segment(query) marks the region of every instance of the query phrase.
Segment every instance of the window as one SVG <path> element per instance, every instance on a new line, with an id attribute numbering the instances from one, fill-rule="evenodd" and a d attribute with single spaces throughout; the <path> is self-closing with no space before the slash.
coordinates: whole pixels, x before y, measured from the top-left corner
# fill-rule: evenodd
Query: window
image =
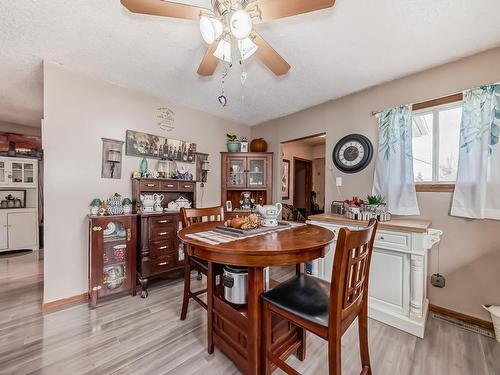
<path id="1" fill-rule="evenodd" d="M 413 115 L 412 133 L 414 173 L 418 191 L 452 190 L 457 177 L 459 149 L 460 129 L 462 110 L 462 101 L 453 101 L 453 102 L 425 108 L 424 103 L 419 105 L 422 109 L 414 110 Z M 425 190 L 431 186 L 435 187 L 433 189 Z M 414 109 L 419 107 L 415 104 Z"/>

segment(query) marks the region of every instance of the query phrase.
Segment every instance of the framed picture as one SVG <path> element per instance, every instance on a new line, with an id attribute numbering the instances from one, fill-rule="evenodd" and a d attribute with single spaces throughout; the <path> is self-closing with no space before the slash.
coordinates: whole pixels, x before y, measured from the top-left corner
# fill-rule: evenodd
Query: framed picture
<path id="1" fill-rule="evenodd" d="M 281 185 L 282 199 L 286 199 L 285 200 L 289 199 L 290 193 L 290 160 L 283 159 L 282 170 L 282 181 Z"/>
<path id="2" fill-rule="evenodd" d="M 244 141 L 240 142 L 240 152 L 246 152 L 244 153 L 248 152 L 249 143 L 247 141 Z"/>
<path id="3" fill-rule="evenodd" d="M 231 201 L 226 201 L 226 210 L 227 212 L 231 212 L 233 210 L 232 203 Z"/>
<path id="4" fill-rule="evenodd" d="M 148 134 L 131 130 L 127 130 L 126 135 L 126 155 L 166 160 L 165 159 L 189 163 L 195 163 L 196 144 L 188 142 L 172 139 L 168 139 L 165 137 Z"/>

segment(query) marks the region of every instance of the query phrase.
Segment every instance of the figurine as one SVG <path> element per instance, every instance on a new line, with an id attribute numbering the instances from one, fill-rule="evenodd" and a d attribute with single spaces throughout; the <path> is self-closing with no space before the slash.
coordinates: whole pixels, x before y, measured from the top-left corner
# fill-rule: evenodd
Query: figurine
<path id="1" fill-rule="evenodd" d="M 107 214 L 107 204 L 104 200 L 99 207 L 98 214 L 101 216 L 103 216 Z"/>
<path id="2" fill-rule="evenodd" d="M 242 192 L 241 195 L 242 200 L 240 200 L 240 209 L 245 210 L 253 209 L 252 208 L 255 202 L 255 200 L 251 198 L 251 193 L 249 192 Z"/>

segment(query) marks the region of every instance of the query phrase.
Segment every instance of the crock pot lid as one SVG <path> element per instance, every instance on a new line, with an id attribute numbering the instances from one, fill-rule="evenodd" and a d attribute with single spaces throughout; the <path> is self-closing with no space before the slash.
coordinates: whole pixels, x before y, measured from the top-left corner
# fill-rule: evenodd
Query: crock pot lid
<path id="1" fill-rule="evenodd" d="M 242 274 L 244 273 L 248 273 L 248 267 L 238 266 L 227 265 L 223 268 L 229 272 Z"/>

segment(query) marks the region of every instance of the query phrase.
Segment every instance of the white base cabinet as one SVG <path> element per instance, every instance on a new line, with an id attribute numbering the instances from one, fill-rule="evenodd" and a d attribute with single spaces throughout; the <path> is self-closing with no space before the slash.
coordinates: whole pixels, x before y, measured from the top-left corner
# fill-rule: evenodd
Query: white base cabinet
<path id="1" fill-rule="evenodd" d="M 369 288 L 369 317 L 419 337 L 423 339 L 428 311 L 428 302 L 426 290 L 428 255 L 429 249 L 440 241 L 441 231 L 432 229 L 420 233 L 391 230 L 377 230 L 377 234 L 371 262 Z M 319 259 L 306 266 L 306 272 L 330 282 L 336 242 L 333 242 L 324 258 Z M 333 231 L 337 239 L 341 225 L 312 220 L 309 224 L 318 225 Z M 359 226 L 347 226 L 351 229 L 359 229 Z"/>
<path id="2" fill-rule="evenodd" d="M 0 252 L 14 250 L 27 249 L 38 250 L 38 214 L 36 209 L 8 209 L 0 211 Z"/>

